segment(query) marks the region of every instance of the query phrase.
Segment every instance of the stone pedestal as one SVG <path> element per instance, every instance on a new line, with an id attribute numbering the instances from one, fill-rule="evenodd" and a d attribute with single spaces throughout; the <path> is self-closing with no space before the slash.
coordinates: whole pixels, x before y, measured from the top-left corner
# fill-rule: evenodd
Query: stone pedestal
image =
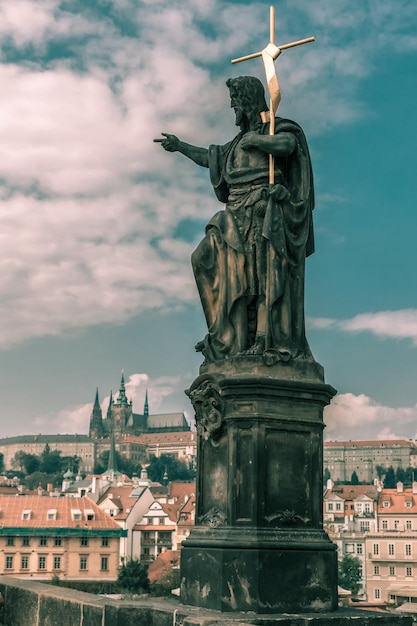
<path id="1" fill-rule="evenodd" d="M 266 614 L 334 611 L 337 607 L 337 565 L 336 548 L 322 528 L 323 410 L 336 391 L 325 383 L 321 366 L 314 362 L 304 361 L 266 365 L 260 357 L 243 357 L 223 362 L 221 368 L 213 364 L 201 367 L 201 374 L 187 392 L 195 408 L 198 434 L 198 454 L 196 526 L 183 544 L 181 556 L 181 603 L 223 611 L 252 611 L 258 614 Z"/>

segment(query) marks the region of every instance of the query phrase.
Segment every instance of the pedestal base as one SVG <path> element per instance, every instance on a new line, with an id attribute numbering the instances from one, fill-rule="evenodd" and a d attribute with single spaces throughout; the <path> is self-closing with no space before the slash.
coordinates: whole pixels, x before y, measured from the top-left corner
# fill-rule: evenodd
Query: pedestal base
<path id="1" fill-rule="evenodd" d="M 249 611 L 260 614 L 309 612 L 318 613 L 334 611 L 337 607 L 337 564 L 336 549 L 322 528 L 322 487 L 323 409 L 336 391 L 323 381 L 322 367 L 312 362 L 278 363 L 270 367 L 257 357 L 228 360 L 218 370 L 213 363 L 196 379 L 188 392 L 196 411 L 198 453 L 196 524 L 183 546 L 181 554 L 181 600 L 184 604 L 227 612 Z"/>
<path id="2" fill-rule="evenodd" d="M 317 613 L 334 611 L 337 607 L 337 589 L 334 578 L 336 567 L 336 553 L 331 545 L 323 545 L 323 549 L 317 548 L 313 550 L 276 548 L 268 549 L 183 547 L 181 554 L 181 602 L 190 605 L 227 612 L 234 611 L 252 611 L 259 614 L 272 613 L 304 612 Z"/>

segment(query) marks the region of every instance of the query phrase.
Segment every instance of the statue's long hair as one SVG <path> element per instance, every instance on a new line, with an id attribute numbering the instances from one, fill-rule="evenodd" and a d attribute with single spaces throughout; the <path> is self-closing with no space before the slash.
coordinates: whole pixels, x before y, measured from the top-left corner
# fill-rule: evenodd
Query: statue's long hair
<path id="1" fill-rule="evenodd" d="M 262 122 L 260 116 L 260 112 L 269 110 L 265 98 L 264 88 L 261 82 L 258 78 L 250 76 L 242 76 L 235 78 L 231 78 L 226 81 L 226 84 L 229 89 L 230 93 L 236 96 L 246 117 L 247 124 L 247 128 L 242 128 L 243 132 L 250 129 L 255 130 L 261 126 Z"/>

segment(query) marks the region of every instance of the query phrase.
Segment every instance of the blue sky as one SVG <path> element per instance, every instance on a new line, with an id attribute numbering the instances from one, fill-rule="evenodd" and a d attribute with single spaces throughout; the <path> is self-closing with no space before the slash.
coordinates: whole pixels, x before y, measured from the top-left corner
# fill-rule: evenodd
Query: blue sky
<path id="1" fill-rule="evenodd" d="M 265 78 L 260 58 L 232 67 L 230 59 L 264 48 L 269 38 L 269 3 L 192 0 L 122 0 L 112 1 L 3 0 L 0 5 L 0 258 L 0 389 L 3 407 L 1 436 L 31 433 L 86 432 L 96 387 L 105 406 L 110 390 L 117 391 L 122 370 L 136 411 L 141 412 L 147 388 L 151 412 L 193 411 L 184 392 L 197 374 L 201 358 L 192 347 L 206 332 L 190 266 L 190 254 L 200 239 L 206 222 L 219 208 L 205 172 L 182 157 L 165 153 L 151 140 L 165 130 L 195 144 L 223 143 L 237 133 L 224 80 L 244 73 Z M 417 437 L 417 247 L 417 187 L 415 179 L 417 64 L 417 3 L 410 1 L 281 0 L 275 3 L 277 44 L 315 35 L 317 42 L 284 52 L 276 62 L 282 93 L 280 115 L 294 119 L 305 129 L 312 156 L 317 197 L 315 215 L 316 253 L 307 260 L 306 307 L 307 331 L 312 350 L 338 394 L 326 413 L 326 438 Z"/>

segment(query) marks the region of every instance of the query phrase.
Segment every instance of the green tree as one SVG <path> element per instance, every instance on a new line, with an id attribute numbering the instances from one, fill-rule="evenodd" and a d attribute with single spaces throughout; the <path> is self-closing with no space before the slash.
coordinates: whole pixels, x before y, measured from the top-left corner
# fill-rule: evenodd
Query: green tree
<path id="1" fill-rule="evenodd" d="M 47 443 L 40 457 L 40 471 L 49 474 L 59 473 L 61 470 L 61 451 L 57 450 L 51 450 L 49 445 Z"/>
<path id="2" fill-rule="evenodd" d="M 387 471 L 384 480 L 384 488 L 388 489 L 392 489 L 396 487 L 396 483 L 395 474 L 394 470 L 392 466 L 390 466 Z"/>
<path id="3" fill-rule="evenodd" d="M 395 471 L 395 479 L 396 483 L 401 482 L 404 484 L 406 481 L 406 471 L 401 467 L 397 467 L 397 468 Z"/>
<path id="4" fill-rule="evenodd" d="M 118 585 L 123 589 L 131 593 L 141 594 L 149 592 L 150 584 L 147 573 L 148 567 L 141 563 L 139 559 L 133 558 L 123 563 L 119 568 L 118 577 Z"/>
<path id="5" fill-rule="evenodd" d="M 376 465 L 375 469 L 379 480 L 382 480 L 383 476 L 387 473 L 387 469 L 384 466 L 380 465 Z"/>
<path id="6" fill-rule="evenodd" d="M 131 477 L 135 473 L 140 473 L 141 466 L 137 464 L 133 464 L 129 459 L 127 459 L 117 451 L 115 451 L 117 470 Z M 101 453 L 94 467 L 94 473 L 100 474 L 105 472 L 108 468 L 108 462 L 110 451 L 106 450 Z"/>
<path id="7" fill-rule="evenodd" d="M 357 474 L 355 470 L 352 472 L 351 479 L 351 485 L 359 485 L 359 479 Z"/>
<path id="8" fill-rule="evenodd" d="M 362 572 L 361 563 L 359 559 L 348 554 L 346 554 L 338 564 L 338 577 L 339 585 L 344 588 L 351 591 L 352 595 L 356 595 L 360 588 L 361 584 Z"/>
<path id="9" fill-rule="evenodd" d="M 17 469 L 23 473 L 25 473 L 25 467 L 24 463 L 25 457 L 28 455 L 22 450 L 17 451 L 14 456 L 11 460 L 11 465 L 13 469 Z"/>
<path id="10" fill-rule="evenodd" d="M 153 456 L 147 469 L 149 478 L 153 481 L 162 483 L 165 475 L 167 476 L 169 481 L 181 480 L 184 481 L 191 481 L 195 479 L 195 467 L 189 467 L 184 461 L 180 460 L 175 457 L 168 454 L 164 454 L 159 457 Z"/>

